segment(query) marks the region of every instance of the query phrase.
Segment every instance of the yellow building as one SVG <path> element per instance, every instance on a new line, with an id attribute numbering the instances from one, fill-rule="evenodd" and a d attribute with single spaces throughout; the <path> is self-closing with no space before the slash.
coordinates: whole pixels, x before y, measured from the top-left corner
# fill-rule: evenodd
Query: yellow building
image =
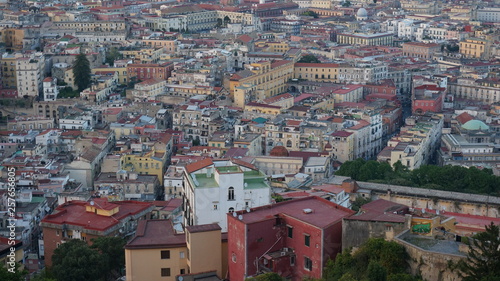
<path id="1" fill-rule="evenodd" d="M 290 49 L 289 44 L 286 42 L 272 42 L 260 41 L 255 43 L 256 48 L 263 48 L 262 51 L 265 52 L 274 52 L 285 53 L 289 51 Z"/>
<path id="2" fill-rule="evenodd" d="M 335 63 L 295 63 L 294 72 L 294 79 L 304 79 L 309 81 L 320 82 L 334 82 L 339 83 L 339 76 L 338 76 L 340 65 Z"/>
<path id="3" fill-rule="evenodd" d="M 0 36 L 1 40 L 5 43 L 5 48 L 8 50 L 15 51 L 19 51 L 23 49 L 23 41 L 25 34 L 25 29 L 10 28 L 6 28 L 0 32 Z"/>
<path id="4" fill-rule="evenodd" d="M 171 220 L 140 220 L 137 229 L 136 236 L 125 245 L 126 277 L 127 281 L 157 280 L 176 281 L 178 275 L 194 275 L 201 272 L 205 275 L 213 271 L 213 276 L 225 278 L 227 270 L 227 239 L 222 239 L 221 228 L 216 224 L 201 225 L 186 227 L 185 232 L 174 229 Z"/>
<path id="5" fill-rule="evenodd" d="M 174 54 L 176 51 L 176 40 L 153 40 L 149 39 L 147 40 L 142 40 L 142 44 L 147 47 L 158 48 L 158 47 L 163 48 L 166 53 L 169 54 Z"/>
<path id="6" fill-rule="evenodd" d="M 97 68 L 94 68 L 91 70 L 93 75 L 94 74 L 97 72 L 104 71 L 113 71 L 117 72 L 118 77 L 117 80 L 118 84 L 126 85 L 128 83 L 127 74 L 127 68 L 125 67 L 101 67 Z"/>
<path id="7" fill-rule="evenodd" d="M 20 54 L 12 55 L 14 54 L 9 54 L 5 53 L 2 57 L 0 61 L 1 66 L 2 80 L 2 84 L 3 88 L 17 88 L 17 76 L 16 65 L 17 57 L 21 55 Z"/>
<path id="8" fill-rule="evenodd" d="M 230 93 L 235 99 L 244 100 L 248 99 L 245 97 L 235 97 L 235 88 L 245 84 L 255 85 L 255 91 L 252 92 L 254 96 L 248 100 L 263 100 L 272 96 L 283 93 L 287 90 L 287 82 L 293 78 L 294 62 L 289 60 L 282 60 L 271 63 L 267 61 L 258 63 L 251 63 L 247 69 L 240 71 L 232 75 L 229 82 Z M 240 92 L 239 94 L 244 93 L 246 92 Z"/>
<path id="9" fill-rule="evenodd" d="M 459 50 L 461 54 L 468 58 L 481 58 L 484 52 L 485 52 L 487 41 L 483 39 L 475 38 L 469 38 L 462 42 L 460 42 Z"/>
<path id="10" fill-rule="evenodd" d="M 163 174 L 166 169 L 167 157 L 168 153 L 164 150 L 159 150 L 152 146 L 150 150 L 139 153 L 129 154 L 125 154 L 121 156 L 122 169 L 129 171 L 134 170 L 137 174 L 153 175 L 157 175 L 158 178 L 161 184 L 163 184 Z"/>
<path id="11" fill-rule="evenodd" d="M 164 52 L 165 51 L 163 47 L 154 47 L 152 48 L 146 48 L 138 50 L 131 50 L 119 51 L 123 54 L 124 58 L 133 59 L 135 63 L 147 64 L 152 63 L 157 63 L 160 59 L 161 56 Z"/>
<path id="12" fill-rule="evenodd" d="M 273 115 L 277 115 L 281 114 L 281 108 L 280 106 L 276 106 L 260 103 L 252 102 L 248 102 L 244 107 L 244 111 L 247 112 L 252 112 L 256 113 Z"/>
<path id="13" fill-rule="evenodd" d="M 7 268 L 11 268 L 11 266 L 6 263 L 13 261 L 14 261 L 19 265 L 21 266 L 20 270 L 24 268 L 24 265 L 22 264 L 24 256 L 24 250 L 23 252 L 22 242 L 18 240 L 14 240 L 15 244 L 11 245 L 10 241 L 8 238 L 0 237 L 0 266 L 6 266 Z M 14 247 L 14 256 L 12 257 L 8 255 L 12 255 L 10 249 Z"/>
<path id="14" fill-rule="evenodd" d="M 394 34 L 390 33 L 377 33 L 373 34 L 353 33 L 343 33 L 337 35 L 337 41 L 339 44 L 358 45 L 364 45 L 377 46 L 381 45 L 392 46 L 393 42 Z"/>

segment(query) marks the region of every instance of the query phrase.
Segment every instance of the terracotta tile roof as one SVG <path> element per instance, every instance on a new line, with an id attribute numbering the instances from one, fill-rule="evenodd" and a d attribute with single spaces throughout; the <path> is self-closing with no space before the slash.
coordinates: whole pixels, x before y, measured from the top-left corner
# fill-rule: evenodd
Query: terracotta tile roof
<path id="1" fill-rule="evenodd" d="M 212 160 L 213 159 L 207 158 L 198 162 L 192 163 L 186 166 L 185 168 L 188 173 L 191 173 L 199 170 L 214 164 Z"/>
<path id="2" fill-rule="evenodd" d="M 252 164 L 238 159 L 232 159 L 231 161 L 235 164 L 246 167 L 247 168 L 254 170 L 258 170 L 258 168 Z"/>
<path id="3" fill-rule="evenodd" d="M 463 125 L 464 124 L 471 120 L 475 119 L 474 118 L 466 112 L 463 112 L 463 113 L 457 116 L 456 119 L 459 123 Z"/>
<path id="4" fill-rule="evenodd" d="M 156 220 L 140 220 L 137 229 L 135 237 L 130 240 L 125 247 L 127 249 L 145 249 L 168 248 L 185 247 L 186 245 L 185 233 L 178 234 L 174 229 L 170 220 L 164 220 L 158 219 Z"/>

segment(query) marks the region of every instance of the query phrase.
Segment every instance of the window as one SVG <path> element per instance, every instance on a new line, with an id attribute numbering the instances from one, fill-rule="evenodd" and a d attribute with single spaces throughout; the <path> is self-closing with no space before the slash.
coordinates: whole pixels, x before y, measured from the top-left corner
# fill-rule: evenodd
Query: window
<path id="1" fill-rule="evenodd" d="M 168 250 L 164 250 L 166 251 L 161 251 L 161 259 L 170 259 L 170 251 Z"/>
<path id="2" fill-rule="evenodd" d="M 183 259 L 185 258 L 185 254 L 182 250 L 180 253 L 180 258 Z"/>
<path id="3" fill-rule="evenodd" d="M 310 246 L 310 235 L 305 234 L 304 237 L 305 246 Z"/>
<path id="4" fill-rule="evenodd" d="M 234 211 L 234 208 L 232 207 L 230 208 L 229 208 L 228 212 L 231 213 L 235 212 Z"/>
<path id="5" fill-rule="evenodd" d="M 293 227 L 291 226 L 287 226 L 288 230 L 288 236 L 289 238 L 293 238 Z"/>
<path id="6" fill-rule="evenodd" d="M 161 275 L 162 277 L 166 277 L 171 276 L 170 269 L 171 268 L 161 268 Z"/>
<path id="7" fill-rule="evenodd" d="M 230 201 L 235 200 L 234 192 L 234 188 L 232 187 L 231 186 L 228 190 L 228 200 Z"/>
<path id="8" fill-rule="evenodd" d="M 180 273 L 181 275 L 185 274 L 185 269 L 180 269 Z"/>
<path id="9" fill-rule="evenodd" d="M 296 257 L 293 255 L 291 256 L 290 257 L 290 266 L 295 266 Z"/>
<path id="10" fill-rule="evenodd" d="M 309 257 L 304 257 L 304 268 L 307 270 L 312 271 L 312 263 L 311 259 L 307 258 Z"/>
<path id="11" fill-rule="evenodd" d="M 216 204 L 213 205 L 213 210 L 217 210 L 218 209 L 218 205 Z"/>

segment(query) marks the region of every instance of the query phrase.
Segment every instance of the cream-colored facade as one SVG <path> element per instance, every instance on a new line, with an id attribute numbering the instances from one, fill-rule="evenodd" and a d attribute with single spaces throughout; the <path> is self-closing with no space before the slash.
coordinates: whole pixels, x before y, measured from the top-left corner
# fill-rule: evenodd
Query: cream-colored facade
<path id="1" fill-rule="evenodd" d="M 350 132 L 340 131 L 333 133 L 330 137 L 330 143 L 332 146 L 332 150 L 334 159 L 342 162 L 354 160 L 354 134 Z"/>
<path id="2" fill-rule="evenodd" d="M 390 33 L 363 34 L 359 33 L 344 33 L 337 35 L 337 41 L 339 44 L 358 45 L 364 45 L 377 46 L 381 45 L 392 46 L 393 42 L 394 34 Z"/>
<path id="3" fill-rule="evenodd" d="M 141 64 L 157 63 L 160 59 L 161 55 L 164 53 L 165 49 L 161 47 L 154 47 L 152 48 L 148 48 L 137 50 L 129 50 L 121 51 L 121 52 L 125 58 L 134 59 L 134 63 L 143 63 Z"/>
<path id="4" fill-rule="evenodd" d="M 118 84 L 126 85 L 128 81 L 127 76 L 127 68 L 125 67 L 110 67 L 104 68 L 92 68 L 91 70 L 92 74 L 95 74 L 96 72 L 105 71 L 115 71 L 117 74 L 117 80 Z"/>
<path id="5" fill-rule="evenodd" d="M 459 43 L 459 50 L 460 54 L 461 54 L 468 58 L 481 58 L 485 52 L 487 43 L 487 41 L 483 39 L 475 38 L 469 38 L 464 41 Z"/>
<path id="6" fill-rule="evenodd" d="M 257 167 L 267 175 L 270 176 L 280 174 L 295 174 L 299 172 L 303 165 L 303 158 L 299 157 L 291 157 L 287 156 L 285 157 L 273 156 L 260 156 L 253 158 L 256 160 L 253 164 Z"/>
<path id="7" fill-rule="evenodd" d="M 126 25 L 125 21 L 90 21 L 86 22 L 74 21 L 67 21 L 65 22 L 53 22 L 53 27 L 60 29 L 69 29 L 74 30 L 77 32 L 93 32 L 97 31 L 99 32 L 106 31 L 104 32 L 122 31 L 126 30 Z"/>
<path id="8" fill-rule="evenodd" d="M 164 51 L 168 54 L 174 54 L 176 51 L 177 40 L 157 40 L 149 39 L 147 40 L 142 40 L 143 47 L 144 46 L 156 48 L 160 47 L 164 49 Z"/>
<path id="9" fill-rule="evenodd" d="M 189 271 L 194 273 L 199 272 L 206 272 L 215 270 L 218 276 L 224 276 L 222 260 L 223 260 L 222 252 L 221 231 L 220 227 L 218 225 L 213 227 L 213 230 L 207 231 L 198 231 L 199 227 L 195 226 L 189 227 L 186 228 L 186 237 L 188 256 L 187 264 Z"/>
<path id="10" fill-rule="evenodd" d="M 263 100 L 272 96 L 283 93 L 287 90 L 287 82 L 293 77 L 294 63 L 293 61 L 283 60 L 272 63 L 267 61 L 259 63 L 252 63 L 247 70 L 240 71 L 232 76 L 230 80 L 230 94 L 235 96 L 235 88 L 245 84 L 255 85 L 254 91 L 252 91 L 253 96 L 238 97 L 234 96 L 235 100 L 237 99 L 244 104 L 248 101 L 257 100 Z M 238 95 L 245 94 L 245 91 L 239 91 Z"/>
<path id="11" fill-rule="evenodd" d="M 137 83 L 134 87 L 134 89 L 130 91 L 131 93 L 131 98 L 134 98 L 142 100 L 143 99 L 148 99 L 156 97 L 156 96 L 164 93 L 165 91 L 166 81 L 164 80 L 155 79 L 151 79 L 140 83 Z"/>
<path id="12" fill-rule="evenodd" d="M 185 275 L 188 271 L 187 260 L 187 246 L 179 246 L 181 247 L 144 249 L 125 249 L 126 271 L 126 281 L 133 281 L 149 280 L 153 281 L 158 280 L 172 281 L 176 281 L 175 276 L 184 272 Z M 166 251 L 169 251 L 171 259 L 161 259 L 161 254 Z M 162 276 L 162 269 L 169 269 L 170 276 Z"/>

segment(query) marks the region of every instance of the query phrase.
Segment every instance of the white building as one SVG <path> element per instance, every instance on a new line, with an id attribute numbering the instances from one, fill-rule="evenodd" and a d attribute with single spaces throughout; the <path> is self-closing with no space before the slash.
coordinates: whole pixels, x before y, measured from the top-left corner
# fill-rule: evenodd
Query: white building
<path id="1" fill-rule="evenodd" d="M 27 56 L 20 57 L 16 60 L 17 88 L 19 97 L 26 96 L 38 97 L 42 90 L 42 80 L 44 77 L 45 59 L 42 53 L 38 52 Z"/>
<path id="2" fill-rule="evenodd" d="M 265 175 L 254 166 L 250 164 L 238 160 L 228 161 L 213 161 L 209 158 L 204 160 L 187 165 L 183 173 L 184 183 L 183 197 L 185 225 L 194 225 L 215 223 L 219 224 L 223 232 L 227 232 L 227 214 L 235 211 L 244 210 L 248 207 L 252 208 L 266 205 L 271 203 L 271 190 Z"/>
<path id="3" fill-rule="evenodd" d="M 43 80 L 43 95 L 44 101 L 55 101 L 57 98 L 58 94 L 57 83 L 57 79 L 55 78 L 48 77 Z"/>
<path id="4" fill-rule="evenodd" d="M 487 8 L 478 9 L 477 12 L 477 20 L 483 22 L 496 22 L 496 23 L 500 22 L 500 8 L 496 7 L 485 7 Z"/>
<path id="5" fill-rule="evenodd" d="M 91 125 L 89 120 L 87 120 L 80 118 L 76 118 L 72 119 L 66 118 L 68 119 L 59 119 L 59 128 L 62 129 L 81 130 L 86 130 L 91 129 Z"/>

